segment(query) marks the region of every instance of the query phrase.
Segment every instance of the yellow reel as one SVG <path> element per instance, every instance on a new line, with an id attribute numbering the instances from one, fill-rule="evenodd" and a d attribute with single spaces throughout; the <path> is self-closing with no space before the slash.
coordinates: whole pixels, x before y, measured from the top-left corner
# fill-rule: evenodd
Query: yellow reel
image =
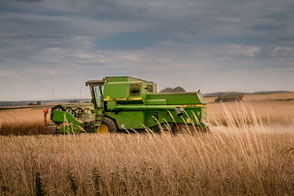
<path id="1" fill-rule="evenodd" d="M 97 133 L 100 134 L 105 134 L 109 133 L 109 130 L 107 126 L 103 124 L 101 124 L 101 126 L 97 128 Z"/>

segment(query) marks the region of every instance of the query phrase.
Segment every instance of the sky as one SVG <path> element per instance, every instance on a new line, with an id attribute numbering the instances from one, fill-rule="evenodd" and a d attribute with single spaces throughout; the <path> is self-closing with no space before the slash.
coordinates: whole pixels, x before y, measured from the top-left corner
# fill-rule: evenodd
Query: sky
<path id="1" fill-rule="evenodd" d="M 157 83 L 159 90 L 168 87 L 182 86 L 187 91 L 195 91 L 199 89 L 204 93 L 227 91 L 245 91 L 243 92 L 282 90 L 294 91 L 294 0 L 288 0 L 147 0 L 0 0 L 0 101 L 33 100 L 47 100 L 52 98 L 54 89 L 55 99 L 70 98 L 80 98 L 80 91 L 83 98 L 90 98 L 90 93 L 84 82 L 93 79 L 101 79 L 105 76 L 113 76 L 126 75 L 153 81 Z"/>

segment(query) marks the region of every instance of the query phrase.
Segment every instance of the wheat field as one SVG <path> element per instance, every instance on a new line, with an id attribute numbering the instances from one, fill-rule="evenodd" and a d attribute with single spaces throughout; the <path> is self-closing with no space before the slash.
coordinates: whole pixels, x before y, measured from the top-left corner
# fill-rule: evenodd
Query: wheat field
<path id="1" fill-rule="evenodd" d="M 29 109 L 14 111 L 9 111 L 10 118 L 3 119 L 8 111 L 1 111 L 2 122 L 2 129 L 17 133 L 26 130 L 32 136 L 0 136 L 0 195 L 170 195 L 294 195 L 294 136 L 293 101 L 267 101 L 265 102 L 254 102 L 215 104 L 208 104 L 208 114 L 210 125 L 210 133 L 194 132 L 187 127 L 186 134 L 117 134 L 103 135 L 91 134 L 69 135 L 39 135 L 42 131 L 42 110 L 32 110 L 31 117 Z M 23 117 L 19 122 L 13 119 L 18 115 Z M 30 117 L 35 120 L 26 121 Z"/>
<path id="2" fill-rule="evenodd" d="M 294 167 L 293 163 L 294 153 L 294 131 L 293 127 L 287 129 L 287 133 L 277 133 L 277 130 L 266 127 L 249 126 L 244 128 L 228 127 L 213 127 L 210 133 L 203 133 L 194 135 L 184 134 L 179 134 L 175 136 L 167 134 L 163 135 L 126 135 L 122 134 L 106 135 L 85 134 L 79 135 L 43 136 L 16 136 L 10 137 L 0 136 L 1 157 L 0 162 L 1 168 L 0 173 L 1 195 L 34 195 L 44 193 L 51 195 L 239 195 L 243 194 L 254 195 L 294 195 Z"/>

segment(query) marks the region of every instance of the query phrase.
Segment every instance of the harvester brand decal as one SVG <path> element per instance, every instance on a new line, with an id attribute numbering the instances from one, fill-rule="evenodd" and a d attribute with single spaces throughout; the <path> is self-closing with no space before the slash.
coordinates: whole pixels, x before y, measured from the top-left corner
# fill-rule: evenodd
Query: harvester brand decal
<path id="1" fill-rule="evenodd" d="M 128 100 L 142 100 L 142 97 L 135 97 L 133 98 L 128 98 Z"/>
<path id="2" fill-rule="evenodd" d="M 111 100 L 118 101 L 126 101 L 128 99 L 126 98 L 115 98 Z"/>
<path id="3" fill-rule="evenodd" d="M 202 107 L 206 105 L 201 104 L 190 104 L 188 105 L 182 105 L 185 107 Z"/>
<path id="4" fill-rule="evenodd" d="M 103 100 L 105 101 L 120 101 L 135 100 L 142 100 L 142 97 L 127 98 L 112 98 L 108 97 Z"/>

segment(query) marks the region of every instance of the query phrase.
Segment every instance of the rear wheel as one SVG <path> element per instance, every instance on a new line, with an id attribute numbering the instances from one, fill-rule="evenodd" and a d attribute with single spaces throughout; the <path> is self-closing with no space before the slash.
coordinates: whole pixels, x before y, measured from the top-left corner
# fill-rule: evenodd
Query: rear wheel
<path id="1" fill-rule="evenodd" d="M 116 124 L 114 120 L 108 117 L 103 117 L 101 127 L 100 125 L 97 129 L 97 133 L 103 133 L 101 134 L 109 133 L 113 133 L 117 132 L 118 129 Z"/>

